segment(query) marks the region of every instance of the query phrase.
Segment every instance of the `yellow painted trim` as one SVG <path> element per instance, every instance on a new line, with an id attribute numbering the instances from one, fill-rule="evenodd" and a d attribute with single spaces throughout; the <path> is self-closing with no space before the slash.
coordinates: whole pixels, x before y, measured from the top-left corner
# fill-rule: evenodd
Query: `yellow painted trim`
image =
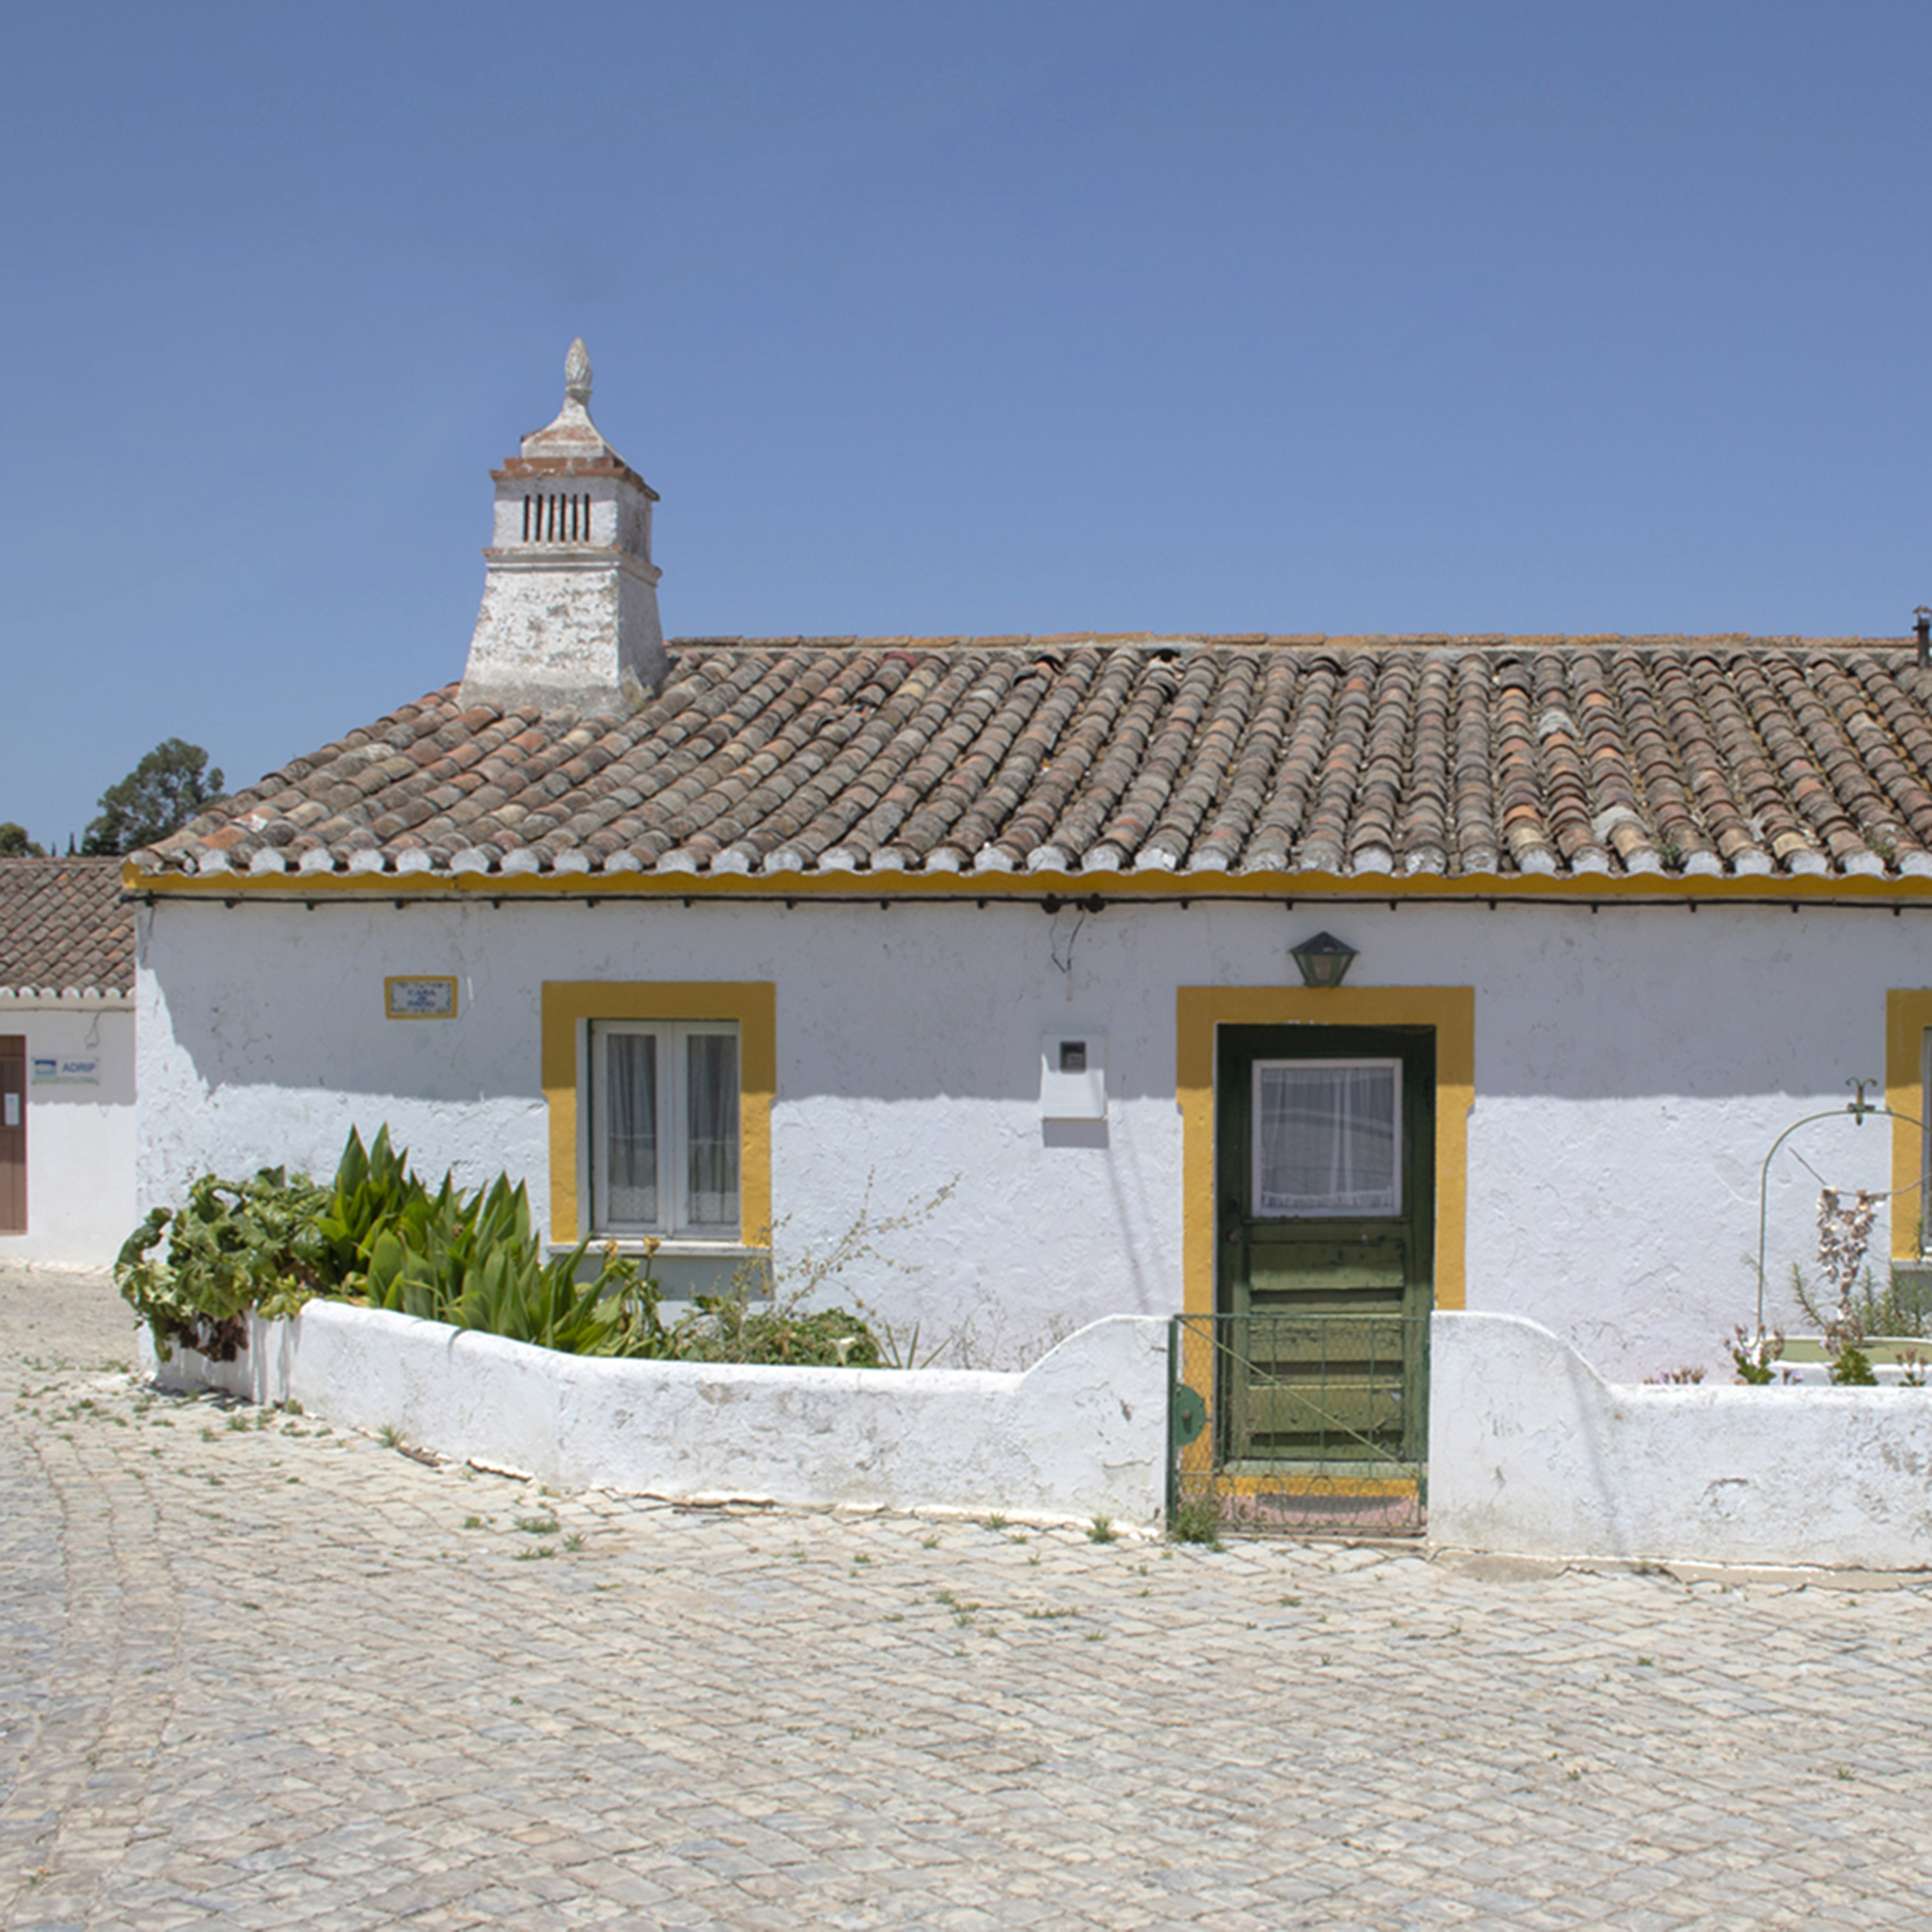
<path id="1" fill-rule="evenodd" d="M 589 1231 L 581 1217 L 580 1094 L 587 1023 L 592 1020 L 736 1021 L 740 1035 L 741 1243 L 750 1246 L 767 1245 L 772 1225 L 771 1110 L 776 1089 L 776 987 L 769 982 L 544 981 L 541 996 L 541 1081 L 548 1108 L 552 1239 L 573 1245 Z"/>
<path id="2" fill-rule="evenodd" d="M 1886 1099 L 1894 1116 L 1891 1122 L 1891 1186 L 1895 1195 L 1889 1215 L 1891 1258 L 1898 1261 L 1918 1259 L 1915 1237 L 1921 1218 L 1932 1219 L 1916 1187 L 1922 1173 L 1922 1131 L 1910 1122 L 1924 1119 L 1923 1042 L 1927 1031 L 1932 1029 L 1932 989 L 1893 989 L 1887 994 Z M 1897 1191 L 1912 1187 L 1910 1195 Z"/>
<path id="3" fill-rule="evenodd" d="M 1021 874 L 867 872 L 715 876 L 685 873 L 554 874 L 355 875 L 141 873 L 129 861 L 122 872 L 126 891 L 174 898 L 325 900 L 337 895 L 367 899 L 531 899 L 765 897 L 809 902 L 816 897 L 1013 899 L 1033 903 L 1045 894 L 1084 896 L 1099 894 L 1110 902 L 1304 898 L 1373 903 L 1526 901 L 1576 903 L 1719 904 L 1727 901 L 1834 904 L 1932 903 L 1932 880 L 1772 875 L 1719 878 L 1662 875 L 1561 877 L 1529 876 L 1338 875 L 1323 873 L 1179 873 L 1150 869 L 1103 873 L 1041 871 Z"/>
<path id="4" fill-rule="evenodd" d="M 1183 1463 L 1179 1472 L 1183 1491 L 1191 1480 L 1197 1490 L 1219 1495 L 1254 1496 L 1270 1495 L 1302 1498 L 1330 1497 L 1381 1497 L 1403 1500 L 1416 1496 L 1418 1485 L 1414 1477 L 1328 1477 L 1307 1464 L 1285 1461 L 1270 1472 L 1238 1474 L 1206 1464 L 1195 1466 Z"/>
<path id="5" fill-rule="evenodd" d="M 1183 1312 L 1192 1315 L 1213 1314 L 1215 1236 L 1214 1066 L 1216 1027 L 1224 1025 L 1429 1026 L 1435 1028 L 1436 1064 L 1435 1246 L 1434 1276 L 1436 1308 L 1458 1310 L 1464 1307 L 1468 1115 L 1474 1100 L 1474 987 L 1386 987 L 1341 988 L 1181 986 L 1177 992 L 1177 1084 L 1183 1129 Z"/>

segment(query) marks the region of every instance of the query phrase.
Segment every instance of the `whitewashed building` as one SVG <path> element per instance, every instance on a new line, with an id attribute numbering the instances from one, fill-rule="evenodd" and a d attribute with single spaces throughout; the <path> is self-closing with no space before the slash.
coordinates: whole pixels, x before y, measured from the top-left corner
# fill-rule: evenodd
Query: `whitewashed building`
<path id="1" fill-rule="evenodd" d="M 134 1224 L 135 1100 L 133 908 L 122 901 L 119 861 L 109 858 L 0 858 L 0 1261 L 99 1268 L 111 1263 Z"/>
<path id="2" fill-rule="evenodd" d="M 1709 1361 L 1755 1309 L 1760 1165 L 1779 1133 L 1867 1077 L 1901 1118 L 1820 1123 L 1793 1145 L 1824 1179 L 1899 1195 L 1875 1252 L 1917 1253 L 1924 1045 L 1932 1010 L 1932 675 L 1903 639 L 1115 637 L 663 640 L 649 489 L 593 428 L 580 346 L 563 413 L 496 472 L 495 536 L 465 675 L 241 792 L 128 867 L 140 910 L 141 1202 L 177 1198 L 193 1173 L 286 1161 L 327 1173 L 350 1125 L 387 1125 L 426 1171 L 526 1177 L 553 1242 L 660 1240 L 667 1283 L 702 1288 L 766 1250 L 824 1252 L 857 1222 L 947 1196 L 887 1246 L 918 1273 L 861 1258 L 843 1286 L 932 1340 L 969 1329 L 982 1359 L 1106 1314 L 1307 1306 L 1466 1307 L 1533 1316 L 1617 1377 Z M 1772 1319 L 1791 1262 L 1808 1256 L 1818 1181 L 1788 1159 L 1770 1178 Z M 1307 984 L 1292 951 L 1325 933 L 1353 952 L 1342 985 Z"/>

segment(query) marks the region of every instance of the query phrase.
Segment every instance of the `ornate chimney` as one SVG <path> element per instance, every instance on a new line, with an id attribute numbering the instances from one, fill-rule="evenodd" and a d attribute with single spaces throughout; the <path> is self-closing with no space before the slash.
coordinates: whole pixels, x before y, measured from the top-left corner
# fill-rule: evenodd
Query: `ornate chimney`
<path id="1" fill-rule="evenodd" d="M 592 366 L 581 338 L 568 351 L 563 410 L 548 427 L 523 439 L 520 453 L 492 473 L 496 484 L 494 542 L 486 552 L 487 579 L 460 695 L 465 704 L 627 713 L 643 702 L 668 670 L 657 600 L 660 573 L 651 560 L 651 516 L 658 496 L 606 442 L 588 416 Z"/>

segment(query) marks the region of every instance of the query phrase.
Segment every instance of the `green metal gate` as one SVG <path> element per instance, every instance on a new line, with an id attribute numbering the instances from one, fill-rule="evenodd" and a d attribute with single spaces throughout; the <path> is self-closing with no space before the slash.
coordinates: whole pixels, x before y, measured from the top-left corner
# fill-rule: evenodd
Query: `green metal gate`
<path id="1" fill-rule="evenodd" d="M 1176 1316 L 1170 1326 L 1170 1521 L 1196 1531 L 1417 1535 L 1426 1528 L 1428 1315 L 1275 1314 Z"/>

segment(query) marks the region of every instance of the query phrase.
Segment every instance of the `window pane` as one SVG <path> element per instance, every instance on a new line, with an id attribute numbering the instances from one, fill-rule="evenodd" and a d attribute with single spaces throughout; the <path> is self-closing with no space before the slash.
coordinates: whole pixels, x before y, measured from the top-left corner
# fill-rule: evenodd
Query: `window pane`
<path id="1" fill-rule="evenodd" d="M 694 1034 L 688 1037 L 688 1137 L 687 1217 L 691 1227 L 737 1233 L 739 1225 L 739 1101 L 736 1035 Z"/>
<path id="2" fill-rule="evenodd" d="M 1255 1191 L 1254 1213 L 1264 1216 L 1330 1215 L 1387 1215 L 1400 1211 L 1397 1166 L 1398 1069 L 1392 1065 L 1312 1065 L 1257 1066 Z"/>
<path id="3" fill-rule="evenodd" d="M 657 1104 L 657 1038 L 649 1034 L 612 1033 L 606 1037 L 608 1105 L 608 1218 L 612 1225 L 656 1226 L 659 1218 Z"/>

